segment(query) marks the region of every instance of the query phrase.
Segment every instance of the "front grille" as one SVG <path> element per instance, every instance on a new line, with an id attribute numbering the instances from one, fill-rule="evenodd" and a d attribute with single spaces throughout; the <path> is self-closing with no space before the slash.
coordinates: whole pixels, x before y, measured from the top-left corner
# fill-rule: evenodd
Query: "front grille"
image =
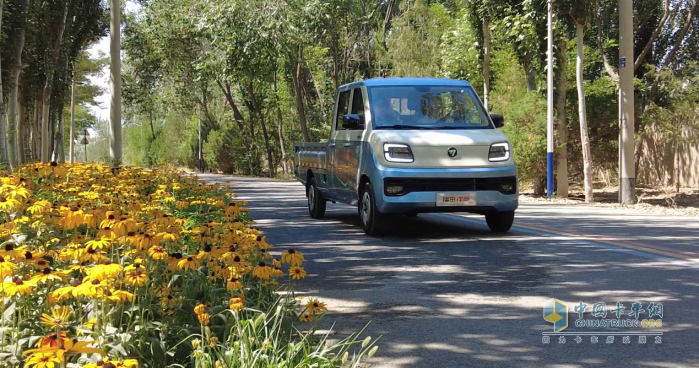
<path id="1" fill-rule="evenodd" d="M 387 196 L 401 196 L 413 192 L 438 192 L 461 191 L 498 191 L 504 194 L 515 194 L 517 190 L 517 179 L 513 176 L 508 177 L 480 178 L 384 178 L 384 191 Z M 400 186 L 404 189 L 397 193 L 388 193 L 388 186 Z"/>

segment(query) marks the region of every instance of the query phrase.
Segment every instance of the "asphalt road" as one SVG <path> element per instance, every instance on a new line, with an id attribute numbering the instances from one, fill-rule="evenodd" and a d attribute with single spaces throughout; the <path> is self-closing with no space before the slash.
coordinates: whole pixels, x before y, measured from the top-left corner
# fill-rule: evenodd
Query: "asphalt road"
<path id="1" fill-rule="evenodd" d="M 461 215 L 425 214 L 416 218 L 396 217 L 386 238 L 370 238 L 361 231 L 355 207 L 329 204 L 325 220 L 313 220 L 309 216 L 301 183 L 204 175 L 202 179 L 223 183 L 229 180 L 239 198 L 247 201 L 257 227 L 264 230 L 277 253 L 292 247 L 304 253 L 308 277 L 301 284 L 301 294 L 317 297 L 329 304 L 328 329 L 332 323 L 333 337 L 339 339 L 371 322 L 365 334 L 381 338 L 372 367 L 699 367 L 699 257 L 695 257 L 699 242 L 699 220 L 626 214 L 622 211 L 534 205 L 521 205 L 512 233 L 502 236 L 491 235 L 481 218 Z M 649 303 L 663 304 L 663 328 L 578 328 L 573 325 L 579 314 L 572 309 L 581 301 L 588 304 L 584 317 L 589 319 L 593 303 L 605 302 L 608 308 L 607 319 L 615 318 L 609 310 L 621 301 L 627 315 L 633 302 L 640 302 L 645 311 L 638 319 L 647 319 Z M 553 332 L 553 325 L 543 319 L 543 304 L 553 297 L 568 304 L 569 327 L 562 332 L 663 332 L 661 345 L 651 337 L 642 345 L 634 335 L 627 344 L 620 335 L 609 345 L 605 334 L 594 345 L 586 335 L 578 344 L 571 335 L 561 344 L 558 335 L 552 336 L 549 344 L 543 343 L 542 332 Z"/>

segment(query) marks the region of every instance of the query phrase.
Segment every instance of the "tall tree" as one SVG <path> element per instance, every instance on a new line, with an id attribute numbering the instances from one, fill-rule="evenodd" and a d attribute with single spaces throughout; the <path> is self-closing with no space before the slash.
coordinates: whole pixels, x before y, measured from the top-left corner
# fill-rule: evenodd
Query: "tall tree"
<path id="1" fill-rule="evenodd" d="M 49 53 L 51 58 L 46 62 L 45 77 L 45 82 L 42 93 L 42 109 L 40 134 L 41 140 L 41 160 L 45 163 L 49 161 L 50 147 L 51 142 L 49 122 L 50 124 L 50 107 L 55 70 L 57 66 L 63 40 L 63 35 L 66 27 L 66 23 L 69 7 L 69 1 L 62 1 L 62 8 L 61 17 L 59 20 L 56 38 Z"/>

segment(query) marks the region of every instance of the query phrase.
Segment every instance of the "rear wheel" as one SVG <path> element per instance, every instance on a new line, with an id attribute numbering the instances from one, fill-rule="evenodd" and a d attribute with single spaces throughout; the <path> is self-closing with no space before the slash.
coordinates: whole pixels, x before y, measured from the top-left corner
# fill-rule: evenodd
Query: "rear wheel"
<path id="1" fill-rule="evenodd" d="M 308 208 L 310 216 L 315 219 L 321 219 L 324 215 L 326 211 L 326 207 L 327 203 L 318 190 L 316 182 L 314 178 L 310 178 L 307 188 Z"/>
<path id="2" fill-rule="evenodd" d="M 499 211 L 497 212 L 490 212 L 485 214 L 486 221 L 488 226 L 492 232 L 499 233 L 507 233 L 510 229 L 513 223 L 515 211 Z"/>
<path id="3" fill-rule="evenodd" d="M 359 213 L 363 229 L 367 235 L 374 236 L 378 236 L 382 234 L 385 215 L 379 212 L 376 207 L 375 198 L 372 187 L 370 183 L 366 183 L 360 195 L 360 198 L 358 206 Z"/>

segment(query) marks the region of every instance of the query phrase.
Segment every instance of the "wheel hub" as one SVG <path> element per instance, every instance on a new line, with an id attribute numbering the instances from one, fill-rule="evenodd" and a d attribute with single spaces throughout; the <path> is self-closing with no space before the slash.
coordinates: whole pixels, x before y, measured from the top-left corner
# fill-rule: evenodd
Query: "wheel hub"
<path id="1" fill-rule="evenodd" d="M 362 205 L 361 212 L 362 222 L 366 225 L 368 225 L 370 220 L 371 212 L 371 201 L 370 196 L 368 192 L 364 192 L 362 198 Z"/>

